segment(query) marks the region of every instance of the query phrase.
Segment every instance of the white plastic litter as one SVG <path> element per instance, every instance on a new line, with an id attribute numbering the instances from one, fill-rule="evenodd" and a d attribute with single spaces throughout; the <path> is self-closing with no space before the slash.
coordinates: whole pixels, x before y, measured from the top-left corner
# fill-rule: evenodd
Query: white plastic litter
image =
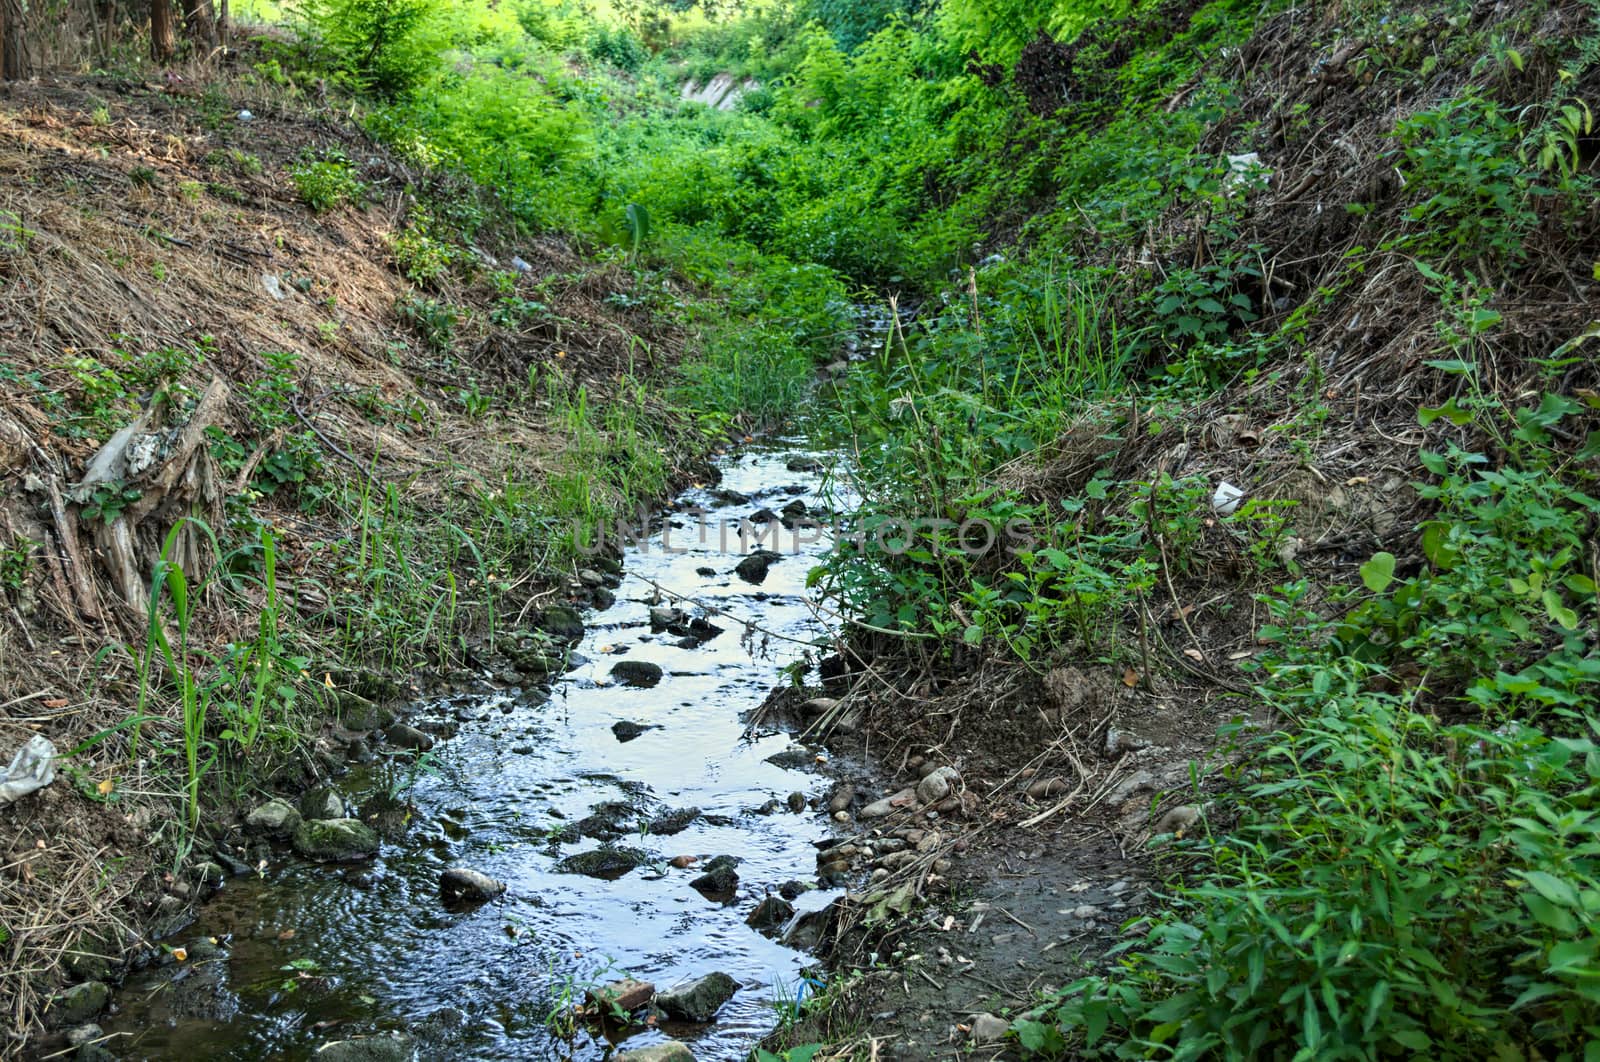
<path id="1" fill-rule="evenodd" d="M 520 272 L 527 273 L 532 273 L 532 266 L 519 256 L 512 256 L 511 263 L 514 268 Z"/>
<path id="2" fill-rule="evenodd" d="M 248 109 L 241 109 L 237 115 L 237 120 L 241 122 L 248 122 L 252 120 L 254 116 Z"/>
<path id="3" fill-rule="evenodd" d="M 16 754 L 0 781 L 0 806 L 4 806 L 51 783 L 55 775 L 53 762 L 58 752 L 51 741 L 41 735 L 34 735 Z"/>
<path id="4" fill-rule="evenodd" d="M 1238 190 L 1250 191 L 1265 188 L 1269 183 L 1272 171 L 1262 163 L 1257 152 L 1227 156 L 1229 172 L 1224 179 L 1223 186 L 1226 195 Z"/>
<path id="5" fill-rule="evenodd" d="M 1235 512 L 1246 493 L 1240 488 L 1226 481 L 1221 481 L 1216 488 L 1211 501 L 1213 509 L 1222 516 L 1228 516 Z"/>

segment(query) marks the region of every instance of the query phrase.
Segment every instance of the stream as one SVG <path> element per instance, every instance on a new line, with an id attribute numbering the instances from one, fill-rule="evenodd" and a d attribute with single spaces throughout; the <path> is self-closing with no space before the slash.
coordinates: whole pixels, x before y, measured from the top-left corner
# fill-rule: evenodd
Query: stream
<path id="1" fill-rule="evenodd" d="M 814 512 L 824 507 L 822 474 L 790 451 L 765 449 L 725 459 L 720 484 L 681 495 L 662 531 L 627 549 L 613 607 L 585 613 L 586 633 L 548 699 L 512 689 L 447 697 L 421 704 L 409 722 L 458 727 L 419 763 L 403 752 L 349 772 L 333 783 L 355 813 L 375 794 L 408 786 L 413 818 L 370 862 L 316 865 L 277 847 L 262 874 L 232 877 L 185 930 L 162 942 L 188 955 L 129 975 L 103 1025 L 118 1058 L 310 1058 L 321 1044 L 392 1030 L 404 1030 L 421 1058 L 588 1060 L 674 1038 L 689 1044 L 699 1062 L 742 1062 L 796 993 L 809 957 L 749 927 L 745 920 L 768 892 L 816 884 L 815 844 L 830 835 L 827 817 L 798 802 L 823 796 L 829 781 L 785 733 L 746 734 L 746 720 L 806 648 L 797 642 L 825 633 L 806 603 L 805 575 L 829 545 L 824 534 L 782 532 L 781 555 L 758 586 L 739 576 L 739 519 L 799 502 Z M 559 1027 L 586 988 L 627 975 L 667 986 L 717 970 L 740 986 L 711 1022 L 629 1030 Z M 626 803 L 613 844 L 645 850 L 651 861 L 610 880 L 560 871 L 557 861 L 599 846 L 569 829 L 608 802 Z M 440 896 L 440 873 L 452 865 L 469 867 L 507 883 L 507 894 L 474 907 L 447 909 Z M 652 630 L 650 607 L 658 602 L 707 619 L 723 631 L 703 641 Z M 733 897 L 704 895 L 690 884 L 717 855 L 736 856 L 739 882 Z M 665 674 L 654 688 L 630 688 L 609 677 L 621 659 L 658 664 Z M 838 893 L 809 887 L 793 901 L 800 914 L 824 908 Z M 679 833 L 649 827 L 684 809 L 700 809 Z M 612 727 L 619 722 L 651 728 L 624 740 Z M 702 543 L 693 509 L 708 510 Z M 672 866 L 678 856 L 701 856 L 694 867 Z M 688 600 L 658 599 L 654 583 Z M 741 619 L 770 631 L 745 637 Z"/>

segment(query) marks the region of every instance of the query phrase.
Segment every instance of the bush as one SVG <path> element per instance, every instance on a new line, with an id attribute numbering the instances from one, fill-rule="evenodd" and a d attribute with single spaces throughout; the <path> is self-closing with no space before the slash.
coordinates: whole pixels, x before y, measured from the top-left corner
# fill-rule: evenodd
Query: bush
<path id="1" fill-rule="evenodd" d="M 415 87 L 437 70 L 445 41 L 436 28 L 435 0 L 309 0 L 308 13 L 336 67 L 352 78 L 360 89 L 384 98 L 394 98 Z"/>

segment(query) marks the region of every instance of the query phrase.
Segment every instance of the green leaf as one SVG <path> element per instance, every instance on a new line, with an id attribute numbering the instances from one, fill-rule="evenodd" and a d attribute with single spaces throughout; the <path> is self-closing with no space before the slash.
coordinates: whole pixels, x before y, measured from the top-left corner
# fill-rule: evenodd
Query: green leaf
<path id="1" fill-rule="evenodd" d="M 1418 414 L 1419 423 L 1423 426 L 1427 426 L 1442 416 L 1456 426 L 1465 425 L 1473 420 L 1473 414 L 1469 411 L 1460 408 L 1455 398 L 1451 397 L 1443 405 L 1436 407 L 1419 407 Z"/>
<path id="2" fill-rule="evenodd" d="M 1580 905 L 1577 891 L 1570 883 L 1544 871 L 1530 870 L 1516 872 L 1523 878 L 1542 896 L 1551 902 L 1569 909 L 1579 909 Z"/>
<path id="3" fill-rule="evenodd" d="M 1374 593 L 1383 593 L 1393 583 L 1396 563 L 1396 559 L 1392 553 L 1381 551 L 1360 567 L 1360 575 L 1366 587 Z"/>

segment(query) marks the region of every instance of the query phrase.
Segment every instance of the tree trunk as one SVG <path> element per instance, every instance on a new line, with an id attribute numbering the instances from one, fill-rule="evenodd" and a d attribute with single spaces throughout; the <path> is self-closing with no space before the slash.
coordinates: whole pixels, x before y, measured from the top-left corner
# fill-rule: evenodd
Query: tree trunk
<path id="1" fill-rule="evenodd" d="M 194 46 L 197 56 L 204 58 L 217 46 L 217 24 L 211 0 L 183 0 L 183 5 L 186 34 Z"/>
<path id="2" fill-rule="evenodd" d="M 173 57 L 176 50 L 175 25 L 171 0 L 150 0 L 151 56 L 156 63 L 168 63 Z"/>
<path id="3" fill-rule="evenodd" d="M 18 80 L 28 76 L 28 67 L 23 22 L 21 16 L 21 7 L 17 0 L 0 0 L 0 80 Z"/>

